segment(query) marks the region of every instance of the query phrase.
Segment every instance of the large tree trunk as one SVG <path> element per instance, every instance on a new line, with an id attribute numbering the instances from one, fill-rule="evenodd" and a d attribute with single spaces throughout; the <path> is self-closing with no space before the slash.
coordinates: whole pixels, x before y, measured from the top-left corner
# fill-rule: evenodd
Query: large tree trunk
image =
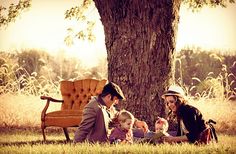
<path id="1" fill-rule="evenodd" d="M 101 17 L 101 20 L 104 26 L 106 45 L 108 56 L 108 79 L 120 85 L 127 99 L 126 103 L 122 106 L 130 111 L 138 118 L 147 122 L 149 126 L 153 126 L 154 122 L 158 116 L 165 116 L 165 106 L 160 96 L 168 85 L 171 77 L 172 56 L 175 49 L 175 43 L 176 33 L 179 16 L 180 0 L 110 0 L 94 0 L 96 6 Z"/>

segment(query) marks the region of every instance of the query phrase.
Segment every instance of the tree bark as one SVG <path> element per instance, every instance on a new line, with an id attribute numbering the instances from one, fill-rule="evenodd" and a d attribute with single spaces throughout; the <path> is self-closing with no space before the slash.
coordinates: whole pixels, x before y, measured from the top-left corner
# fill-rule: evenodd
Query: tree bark
<path id="1" fill-rule="evenodd" d="M 107 50 L 108 70 L 108 80 L 116 83 L 121 87 L 127 99 L 127 101 L 121 106 L 133 113 L 139 120 L 145 120 L 152 129 L 157 116 L 166 117 L 165 105 L 161 97 L 171 78 L 171 70 L 173 53 L 175 49 L 175 42 L 177 27 L 179 19 L 180 0 L 109 0 L 94 0 L 96 6 L 100 15 L 102 23 L 104 27 L 106 46 Z"/>

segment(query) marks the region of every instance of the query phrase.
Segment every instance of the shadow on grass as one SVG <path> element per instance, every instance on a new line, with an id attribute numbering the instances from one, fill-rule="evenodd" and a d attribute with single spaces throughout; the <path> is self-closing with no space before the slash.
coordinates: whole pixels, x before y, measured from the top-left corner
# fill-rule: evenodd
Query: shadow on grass
<path id="1" fill-rule="evenodd" d="M 45 141 L 39 140 L 35 140 L 37 141 L 27 141 L 11 142 L 1 142 L 0 145 L 1 147 L 6 146 L 18 146 L 31 145 L 31 146 L 35 145 L 39 145 L 46 144 L 44 145 L 55 144 L 55 145 L 62 144 L 74 144 L 74 142 L 73 141 L 59 140 L 49 140 Z"/>

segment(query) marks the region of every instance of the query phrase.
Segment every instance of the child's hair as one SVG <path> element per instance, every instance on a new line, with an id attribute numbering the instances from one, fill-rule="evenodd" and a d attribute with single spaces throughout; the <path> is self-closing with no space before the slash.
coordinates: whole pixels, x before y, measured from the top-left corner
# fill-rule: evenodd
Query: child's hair
<path id="1" fill-rule="evenodd" d="M 159 117 L 158 117 L 155 124 L 155 131 L 156 129 L 156 125 L 157 123 L 162 124 L 163 127 L 162 128 L 163 131 L 167 131 L 169 126 L 168 121 L 166 119 Z"/>
<path id="2" fill-rule="evenodd" d="M 133 114 L 126 110 L 121 110 L 119 113 L 118 117 L 118 121 L 120 122 L 124 122 L 128 119 L 132 119 L 130 120 L 134 121 L 134 116 L 132 115 Z"/>

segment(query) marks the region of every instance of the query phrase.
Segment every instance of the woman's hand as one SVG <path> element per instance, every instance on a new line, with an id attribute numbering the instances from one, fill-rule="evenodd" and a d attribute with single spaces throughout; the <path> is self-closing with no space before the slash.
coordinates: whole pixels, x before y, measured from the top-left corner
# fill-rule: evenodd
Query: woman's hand
<path id="1" fill-rule="evenodd" d="M 136 119 L 134 124 L 137 128 L 141 128 L 144 132 L 145 134 L 148 130 L 148 126 L 146 122 L 145 121 L 141 121 Z"/>
<path id="2" fill-rule="evenodd" d="M 172 143 L 172 142 L 176 142 L 175 139 L 175 137 L 171 136 L 163 136 L 162 138 L 163 142 Z"/>
<path id="3" fill-rule="evenodd" d="M 181 142 L 188 142 L 188 140 L 187 136 L 183 135 L 185 136 L 175 136 L 177 137 L 171 136 L 164 136 L 162 137 L 163 141 L 168 143 Z"/>

